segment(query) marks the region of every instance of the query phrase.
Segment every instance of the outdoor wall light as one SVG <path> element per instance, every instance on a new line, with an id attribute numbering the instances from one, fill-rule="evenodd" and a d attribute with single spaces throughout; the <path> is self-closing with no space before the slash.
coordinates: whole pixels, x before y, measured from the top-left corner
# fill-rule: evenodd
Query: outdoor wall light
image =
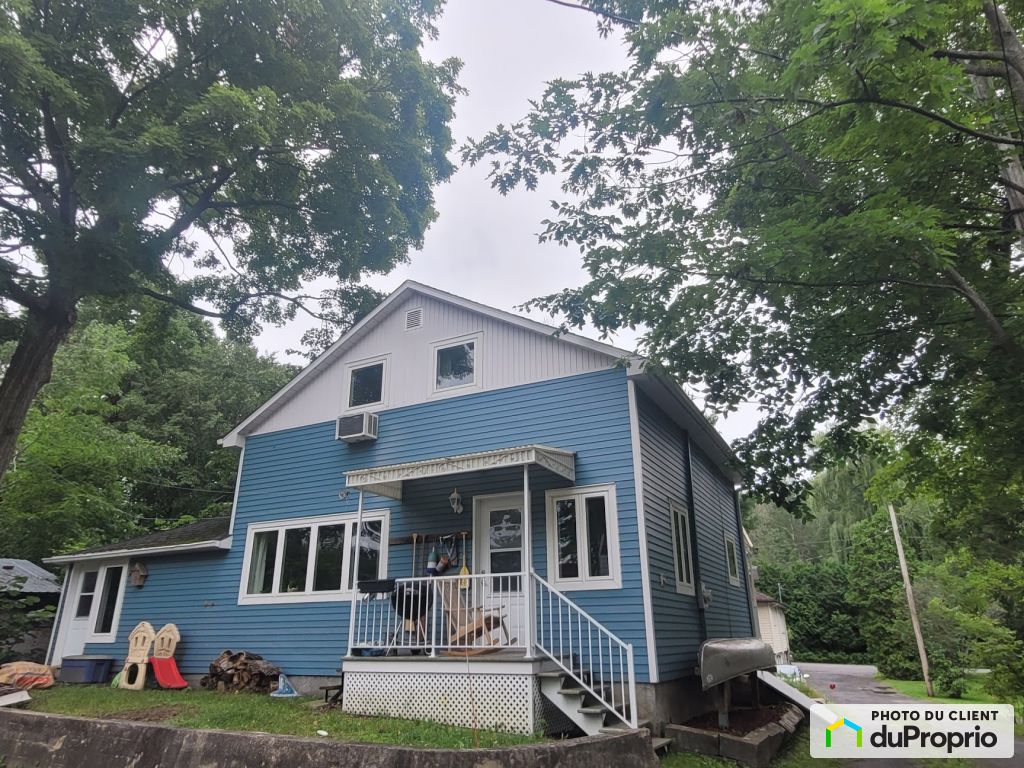
<path id="1" fill-rule="evenodd" d="M 449 497 L 449 501 L 455 514 L 461 514 L 463 511 L 463 507 L 461 502 L 462 498 L 456 487 Z"/>

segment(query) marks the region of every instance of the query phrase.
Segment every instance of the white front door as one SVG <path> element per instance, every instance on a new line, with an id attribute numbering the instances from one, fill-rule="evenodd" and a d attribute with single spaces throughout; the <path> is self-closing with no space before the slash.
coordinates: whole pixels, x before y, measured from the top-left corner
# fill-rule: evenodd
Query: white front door
<path id="1" fill-rule="evenodd" d="M 118 620 L 122 604 L 127 573 L 127 563 L 123 561 L 102 563 L 80 562 L 75 564 L 72 577 L 69 581 L 64 614 L 52 661 L 57 666 L 64 657 L 84 654 L 86 643 L 113 642 L 116 637 Z"/>
<path id="2" fill-rule="evenodd" d="M 525 570 L 526 558 L 523 536 L 523 497 L 521 493 L 474 497 L 474 573 L 489 574 L 493 577 L 477 583 L 480 594 L 476 598 L 479 607 L 491 610 L 503 610 L 509 637 L 518 645 L 526 641 L 524 628 L 525 606 L 521 573 Z M 507 641 L 502 637 L 503 644 Z"/>

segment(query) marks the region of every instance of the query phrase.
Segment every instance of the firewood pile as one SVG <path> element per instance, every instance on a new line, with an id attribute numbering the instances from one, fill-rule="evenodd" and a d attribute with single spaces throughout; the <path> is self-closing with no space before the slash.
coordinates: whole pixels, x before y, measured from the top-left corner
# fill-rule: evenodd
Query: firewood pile
<path id="1" fill-rule="evenodd" d="M 277 667 L 264 660 L 262 656 L 245 651 L 235 652 L 224 650 L 215 661 L 210 664 L 209 675 L 201 677 L 200 684 L 202 688 L 224 692 L 244 691 L 259 693 L 267 693 L 276 688 L 281 670 Z"/>

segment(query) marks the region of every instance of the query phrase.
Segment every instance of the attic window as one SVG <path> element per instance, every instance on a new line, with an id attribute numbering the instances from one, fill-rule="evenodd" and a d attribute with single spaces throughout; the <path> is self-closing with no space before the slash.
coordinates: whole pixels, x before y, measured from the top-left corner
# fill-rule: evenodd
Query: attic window
<path id="1" fill-rule="evenodd" d="M 407 331 L 416 329 L 422 326 L 423 312 L 423 308 L 415 308 L 406 312 L 405 328 Z"/>
<path id="2" fill-rule="evenodd" d="M 434 365 L 433 394 L 450 391 L 462 391 L 468 389 L 479 388 L 480 383 L 478 354 L 479 350 L 480 334 L 474 334 L 467 336 L 434 343 Z"/>

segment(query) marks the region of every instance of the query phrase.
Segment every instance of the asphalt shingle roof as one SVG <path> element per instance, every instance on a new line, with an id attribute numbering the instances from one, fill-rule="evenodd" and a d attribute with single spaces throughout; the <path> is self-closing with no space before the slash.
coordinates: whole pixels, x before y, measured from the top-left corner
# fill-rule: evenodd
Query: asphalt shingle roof
<path id="1" fill-rule="evenodd" d="M 60 593 L 61 587 L 57 577 L 53 574 L 27 560 L 22 559 L 0 558 L 0 589 L 6 589 L 15 579 L 22 578 L 26 579 L 20 588 L 20 592 L 37 594 L 44 593 Z"/>
<path id="2" fill-rule="evenodd" d="M 146 549 L 158 547 L 176 546 L 223 539 L 228 535 L 230 518 L 226 516 L 206 519 L 182 526 L 137 537 L 106 545 L 89 548 L 70 553 L 74 555 L 97 554 L 108 552 Z"/>

